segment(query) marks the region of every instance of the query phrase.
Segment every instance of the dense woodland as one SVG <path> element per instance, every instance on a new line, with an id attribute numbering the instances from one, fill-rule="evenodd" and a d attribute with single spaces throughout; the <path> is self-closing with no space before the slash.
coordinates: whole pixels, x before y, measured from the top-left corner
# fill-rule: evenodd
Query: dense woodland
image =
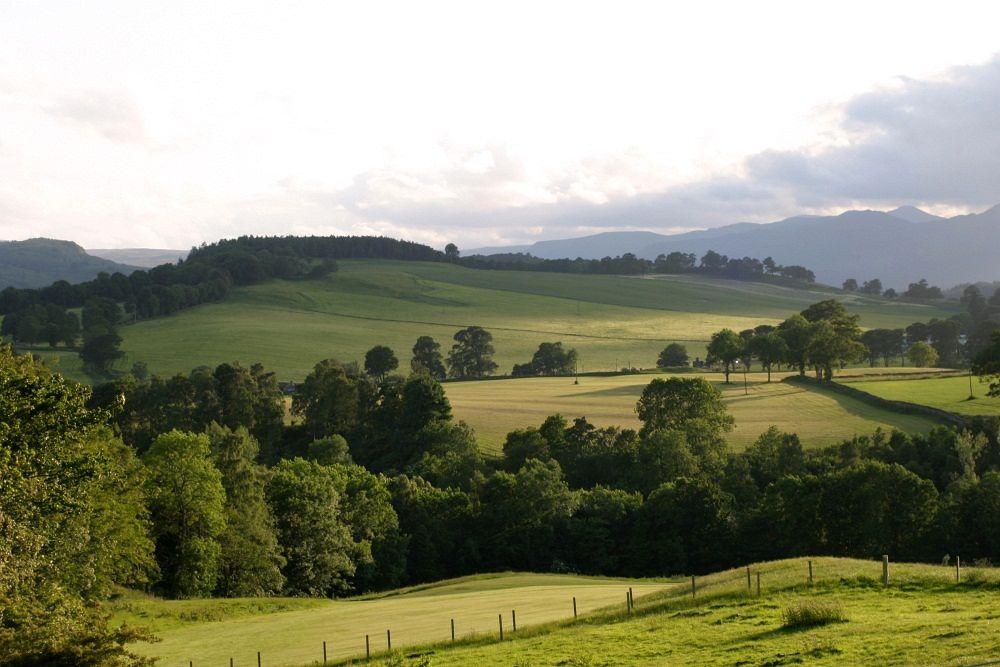
<path id="1" fill-rule="evenodd" d="M 121 643 L 138 636 L 131 628 L 105 629 L 96 603 L 121 586 L 147 589 L 168 597 L 284 595 L 341 596 L 475 572 L 509 569 L 637 576 L 703 573 L 737 564 L 805 553 L 936 561 L 955 553 L 967 560 L 1000 558 L 1000 537 L 994 520 L 1000 508 L 1000 445 L 996 420 L 981 420 L 972 432 L 939 427 L 926 435 L 878 432 L 823 449 L 811 449 L 794 434 L 770 429 L 743 453 L 730 451 L 725 437 L 733 425 L 717 389 L 700 376 L 676 376 L 652 380 L 635 406 L 642 428 L 594 427 L 584 416 L 571 421 L 559 415 L 508 433 L 501 458 L 484 458 L 470 428 L 455 420 L 438 377 L 444 371 L 490 373 L 489 333 L 472 326 L 458 333 L 447 357 L 428 336 L 416 341 L 411 373 L 398 376 L 396 355 L 383 345 L 373 348 L 362 369 L 330 359 L 319 362 L 291 399 L 292 424 L 284 421 L 285 398 L 273 375 L 261 367 L 224 364 L 169 378 L 122 376 L 93 390 L 69 383 L 27 356 L 0 349 L 0 517 L 7 540 L 0 552 L 0 597 L 4 611 L 0 650 L 17 664 L 44 664 L 46 660 L 83 664 L 95 652 L 131 663 Z M 856 341 L 853 318 L 835 300 L 816 304 L 770 333 Z M 1000 334 L 994 333 L 974 363 L 1000 394 Z M 823 376 L 838 359 L 806 344 L 804 362 Z M 565 359 L 567 351 L 548 345 L 529 364 Z"/>

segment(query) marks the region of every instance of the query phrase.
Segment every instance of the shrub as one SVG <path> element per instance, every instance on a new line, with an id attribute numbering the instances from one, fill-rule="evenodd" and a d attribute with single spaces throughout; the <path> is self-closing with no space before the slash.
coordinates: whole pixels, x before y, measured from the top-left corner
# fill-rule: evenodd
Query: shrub
<path id="1" fill-rule="evenodd" d="M 792 629 L 814 627 L 836 622 L 842 622 L 847 620 L 842 607 L 839 603 L 819 600 L 806 600 L 797 602 L 785 608 L 782 614 L 783 622 L 783 627 Z"/>

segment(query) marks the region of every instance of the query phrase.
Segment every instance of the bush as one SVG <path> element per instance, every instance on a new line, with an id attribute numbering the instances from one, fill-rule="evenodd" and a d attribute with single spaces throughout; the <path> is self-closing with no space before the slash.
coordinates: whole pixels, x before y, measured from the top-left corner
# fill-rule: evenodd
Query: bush
<path id="1" fill-rule="evenodd" d="M 814 627 L 847 620 L 841 605 L 837 602 L 817 600 L 799 601 L 787 607 L 782 613 L 783 627 L 792 629 Z"/>

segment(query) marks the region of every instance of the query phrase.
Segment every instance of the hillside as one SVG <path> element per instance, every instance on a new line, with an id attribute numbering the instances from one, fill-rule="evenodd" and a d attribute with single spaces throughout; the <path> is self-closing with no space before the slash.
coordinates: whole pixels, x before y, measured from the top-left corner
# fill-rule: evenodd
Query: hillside
<path id="1" fill-rule="evenodd" d="M 1000 273 L 995 257 L 995 249 L 1000 246 L 1000 205 L 981 213 L 942 219 L 912 207 L 902 207 L 889 212 L 869 211 L 849 211 L 837 216 L 798 216 L 768 224 L 742 223 L 671 236 L 639 232 L 619 232 L 558 241 L 544 241 L 514 249 L 492 248 L 481 250 L 486 254 L 497 252 L 527 252 L 542 258 L 598 258 L 611 254 L 630 252 L 647 259 L 675 251 L 692 252 L 700 256 L 710 249 L 734 257 L 772 257 L 781 264 L 799 264 L 812 269 L 820 282 L 839 285 L 845 278 L 854 277 L 859 281 L 879 277 L 886 287 L 903 288 L 922 277 L 943 287 L 965 282 L 999 279 Z"/>
<path id="2" fill-rule="evenodd" d="M 733 665 L 757 665 L 820 664 L 983 664 L 1000 649 L 996 634 L 1000 608 L 996 594 L 1000 579 L 995 568 L 963 568 L 957 584 L 954 567 L 890 563 L 888 586 L 883 586 L 881 562 L 826 557 L 750 564 L 751 586 L 748 592 L 747 569 L 739 568 L 696 578 L 693 599 L 689 579 L 665 583 L 551 575 L 505 574 L 468 577 L 361 599 L 340 600 L 276 599 L 164 601 L 136 595 L 111 602 L 112 620 L 150 626 L 163 642 L 136 647 L 147 655 L 162 657 L 165 664 L 225 664 L 231 656 L 236 664 L 253 664 L 259 650 L 264 665 L 307 665 L 320 661 L 325 640 L 329 659 L 343 665 L 364 657 L 367 634 L 374 659 L 386 657 L 386 629 L 391 630 L 395 664 L 466 665 L 490 664 L 513 665 Z M 842 618 L 813 626 L 783 627 L 783 612 L 807 604 Z M 635 609 L 627 613 L 624 593 L 632 587 Z M 498 642 L 498 615 L 505 619 L 504 641 Z M 450 641 L 450 620 L 455 618 L 457 642 Z M 579 619 L 572 618 L 572 597 L 577 597 Z M 518 631 L 512 631 L 512 609 L 516 613 Z M 814 582 L 807 583 L 811 564 Z"/>
<path id="3" fill-rule="evenodd" d="M 117 249 L 92 249 L 88 248 L 86 252 L 91 255 L 109 260 L 142 268 L 151 268 L 162 264 L 173 263 L 187 256 L 189 250 L 168 249 L 133 248 Z"/>
<path id="4" fill-rule="evenodd" d="M 559 413 L 569 420 L 583 416 L 596 426 L 620 426 L 638 429 L 641 425 L 635 412 L 635 406 L 644 388 L 656 375 L 641 374 L 607 377 L 583 377 L 577 386 L 572 378 L 528 378 L 450 383 L 445 386 L 456 419 L 464 420 L 475 429 L 478 442 L 485 451 L 500 455 L 506 434 L 516 429 L 539 425 L 551 414 Z M 705 375 L 722 392 L 728 411 L 735 419 L 735 428 L 727 437 L 731 447 L 738 451 L 747 447 L 772 425 L 800 436 L 805 447 L 818 447 L 836 444 L 858 435 L 870 435 L 877 427 L 889 431 L 896 429 L 909 433 L 927 432 L 935 423 L 930 418 L 894 413 L 828 390 L 778 381 L 784 374 L 774 374 L 774 382 L 768 384 L 764 373 L 750 373 L 745 391 L 742 376 L 735 377 L 733 384 L 725 385 L 721 374 L 710 373 Z M 990 406 L 981 406 L 985 414 L 1000 414 L 1000 401 L 992 401 Z M 890 384 L 907 384 L 898 380 Z"/>
<path id="5" fill-rule="evenodd" d="M 498 626 L 498 612 L 509 617 L 511 608 L 516 610 L 519 629 L 572 616 L 574 597 L 581 615 L 623 601 L 630 586 L 637 597 L 666 589 L 667 582 L 567 575 L 502 573 L 467 577 L 359 598 L 336 600 L 293 598 L 167 601 L 136 595 L 112 603 L 113 622 L 126 621 L 133 625 L 148 625 L 163 641 L 138 647 L 141 652 L 169 664 L 226 664 L 231 656 L 236 664 L 251 665 L 258 650 L 267 665 L 297 665 L 321 659 L 323 642 L 327 642 L 328 657 L 332 659 L 364 654 L 366 634 L 374 653 L 385 651 L 388 629 L 395 647 L 449 638 L 454 618 L 456 637 L 462 638 L 474 633 L 492 633 Z"/>
<path id="6" fill-rule="evenodd" d="M 92 280 L 101 272 L 130 274 L 139 266 L 115 262 L 88 254 L 83 248 L 73 242 L 41 238 L 22 241 L 0 241 L 0 289 L 10 286 L 21 288 L 43 287 L 60 280 L 76 283 Z"/>
<path id="7" fill-rule="evenodd" d="M 303 379 L 317 361 L 329 357 L 358 362 L 373 344 L 387 344 L 395 350 L 403 368 L 408 368 L 411 346 L 420 335 L 432 335 L 447 350 L 456 329 L 479 324 L 492 331 L 500 370 L 508 373 L 514 363 L 526 362 L 542 341 L 560 341 L 579 350 L 582 370 L 608 370 L 628 364 L 651 367 L 667 341 L 685 341 L 692 357 L 704 354 L 704 345 L 712 332 L 727 326 L 738 330 L 765 322 L 776 322 L 826 297 L 845 298 L 864 326 L 900 326 L 949 314 L 940 308 L 837 293 L 688 276 L 641 278 L 476 270 L 438 262 L 344 260 L 338 272 L 322 280 L 277 280 L 234 290 L 224 302 L 207 304 L 167 317 L 142 321 L 121 329 L 127 356 L 123 368 L 140 359 L 155 373 L 167 374 L 227 361 L 260 362 L 283 379 Z"/>

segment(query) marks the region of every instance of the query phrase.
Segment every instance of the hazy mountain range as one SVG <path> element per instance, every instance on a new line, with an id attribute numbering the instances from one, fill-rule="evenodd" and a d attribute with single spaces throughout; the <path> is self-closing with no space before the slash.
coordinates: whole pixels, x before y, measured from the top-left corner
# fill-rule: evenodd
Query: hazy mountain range
<path id="1" fill-rule="evenodd" d="M 654 259 L 658 254 L 679 251 L 701 255 L 710 249 L 732 257 L 772 257 L 780 264 L 799 264 L 812 269 L 820 282 L 837 285 L 847 278 L 862 280 L 880 278 L 885 286 L 899 288 L 924 277 L 934 284 L 947 287 L 960 283 L 1000 279 L 1000 209 L 999 205 L 981 213 L 943 218 L 910 206 L 901 207 L 890 211 L 849 211 L 836 216 L 798 216 L 767 224 L 740 223 L 711 229 L 674 235 L 664 235 L 644 231 L 604 233 L 572 239 L 541 241 L 530 245 L 486 248 L 464 251 L 465 255 L 522 252 L 543 258 L 598 258 L 630 252 L 640 257 Z"/>
<path id="2" fill-rule="evenodd" d="M 93 249 L 89 248 L 85 251 L 91 255 L 117 262 L 142 268 L 150 268 L 168 263 L 174 264 L 179 260 L 187 257 L 189 250 L 167 249 L 133 248 L 117 249 Z"/>
<path id="3" fill-rule="evenodd" d="M 10 286 L 22 288 L 46 286 L 58 280 L 65 280 L 76 283 L 93 279 L 101 272 L 130 274 L 139 266 L 120 263 L 88 254 L 81 246 L 69 241 L 37 238 L 20 241 L 0 241 L 0 289 Z"/>

